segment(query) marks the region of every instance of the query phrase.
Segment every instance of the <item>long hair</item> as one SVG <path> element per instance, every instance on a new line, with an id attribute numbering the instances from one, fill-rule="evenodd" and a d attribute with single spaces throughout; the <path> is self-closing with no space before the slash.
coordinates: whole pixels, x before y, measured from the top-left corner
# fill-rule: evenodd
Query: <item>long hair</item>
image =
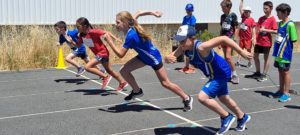
<path id="1" fill-rule="evenodd" d="M 117 15 L 117 17 L 119 17 L 122 22 L 125 23 L 127 22 L 128 23 L 130 27 L 134 27 L 138 34 L 142 39 L 144 41 L 148 40 L 151 41 L 152 41 L 152 39 L 151 35 L 146 32 L 142 27 L 142 26 L 138 24 L 137 20 L 134 19 L 131 14 L 127 11 L 121 11 L 123 12 L 119 12 Z"/>
<path id="2" fill-rule="evenodd" d="M 230 9 L 232 8 L 232 4 L 231 0 L 223 0 L 220 5 L 223 7 L 226 7 Z"/>

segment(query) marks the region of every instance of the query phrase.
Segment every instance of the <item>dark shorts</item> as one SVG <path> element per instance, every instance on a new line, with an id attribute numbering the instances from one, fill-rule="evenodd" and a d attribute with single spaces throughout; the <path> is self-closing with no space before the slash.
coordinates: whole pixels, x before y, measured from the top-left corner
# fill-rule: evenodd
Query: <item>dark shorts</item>
<path id="1" fill-rule="evenodd" d="M 274 62 L 274 67 L 278 68 L 278 70 L 287 71 L 289 71 L 290 67 L 290 63 L 281 63 L 277 61 Z"/>
<path id="2" fill-rule="evenodd" d="M 98 56 L 96 54 L 95 59 L 98 60 L 100 63 L 101 61 L 101 64 L 109 62 L 109 58 L 108 57 L 104 57 Z"/>
<path id="3" fill-rule="evenodd" d="M 254 49 L 254 53 L 258 53 L 269 54 L 271 47 L 267 47 L 258 45 L 256 44 Z"/>
<path id="4" fill-rule="evenodd" d="M 73 54 L 77 57 L 79 57 L 84 60 L 85 59 L 89 56 L 85 53 L 83 53 L 75 52 L 74 50 Z"/>
<path id="5" fill-rule="evenodd" d="M 162 62 L 156 65 L 150 65 L 148 65 L 152 67 L 152 69 L 156 71 L 162 68 L 163 67 L 163 63 Z M 149 64 L 147 64 L 144 62 L 143 61 L 143 60 L 138 57 L 140 56 L 136 56 L 136 58 L 143 62 L 143 63 L 147 65 Z"/>

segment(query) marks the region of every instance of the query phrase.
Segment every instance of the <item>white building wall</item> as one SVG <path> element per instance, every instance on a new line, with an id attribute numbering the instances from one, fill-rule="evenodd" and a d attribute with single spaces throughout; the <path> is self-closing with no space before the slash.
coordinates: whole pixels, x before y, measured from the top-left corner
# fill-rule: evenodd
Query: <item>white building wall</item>
<path id="1" fill-rule="evenodd" d="M 132 13 L 136 12 L 138 10 L 160 10 L 164 12 L 163 18 L 147 17 L 139 18 L 139 22 L 143 24 L 151 24 L 174 23 L 181 23 L 182 18 L 185 14 L 184 8 L 187 3 L 193 3 L 195 8 L 194 14 L 198 20 L 197 23 L 219 23 L 221 12 L 220 4 L 221 0 L 0 0 L 0 25 L 17 25 L 40 24 L 52 24 L 60 20 L 63 20 L 70 24 L 74 24 L 77 18 L 81 17 L 85 17 L 89 19 L 92 24 L 109 24 L 114 23 L 115 15 L 120 11 L 126 10 Z M 300 0 L 272 0 L 275 6 L 282 2 L 289 3 L 292 8 L 291 18 L 295 21 L 300 21 L 300 8 L 296 7 L 300 4 Z M 256 20 L 263 15 L 262 9 L 264 0 L 244 0 L 246 5 L 252 6 L 253 12 L 253 16 Z M 240 0 L 233 0 L 233 7 L 232 11 L 238 13 L 238 9 Z M 272 14 L 276 15 L 275 10 Z"/>

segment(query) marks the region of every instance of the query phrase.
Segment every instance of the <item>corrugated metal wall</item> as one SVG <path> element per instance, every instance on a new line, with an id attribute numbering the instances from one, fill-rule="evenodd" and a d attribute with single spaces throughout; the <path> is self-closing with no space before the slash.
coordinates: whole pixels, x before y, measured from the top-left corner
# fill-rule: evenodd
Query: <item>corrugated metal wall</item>
<path id="1" fill-rule="evenodd" d="M 222 14 L 220 6 L 220 0 L 0 0 L 0 25 L 16 25 L 39 24 L 52 24 L 60 20 L 64 20 L 70 24 L 74 24 L 77 18 L 84 16 L 90 20 L 94 24 L 103 24 L 114 23 L 115 15 L 120 11 L 126 10 L 134 13 L 138 10 L 160 10 L 164 12 L 164 16 L 158 19 L 153 17 L 144 17 L 138 20 L 141 23 L 151 24 L 164 23 L 181 23 L 182 18 L 185 14 L 184 6 L 188 3 L 193 3 L 195 7 L 194 15 L 198 18 L 198 23 L 214 23 L 219 22 L 220 16 Z M 280 3 L 285 2 L 290 4 L 292 8 L 291 18 L 296 21 L 300 21 L 300 8 L 296 7 L 300 4 L 300 0 L 273 0 L 275 6 Z M 262 6 L 264 0 L 244 0 L 246 5 L 252 6 L 253 11 L 253 15 L 256 20 L 263 15 Z M 240 0 L 233 0 L 233 7 L 232 11 L 238 13 L 238 8 Z M 275 10 L 272 14 L 276 15 Z"/>

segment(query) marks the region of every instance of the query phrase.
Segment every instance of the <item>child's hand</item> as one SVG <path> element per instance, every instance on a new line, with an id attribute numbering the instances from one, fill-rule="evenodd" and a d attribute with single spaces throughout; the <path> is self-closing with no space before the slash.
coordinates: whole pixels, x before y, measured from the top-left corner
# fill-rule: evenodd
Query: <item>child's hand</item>
<path id="1" fill-rule="evenodd" d="M 167 55 L 169 56 L 165 56 L 165 62 L 168 63 L 176 63 L 177 62 L 177 58 L 175 56 Z"/>
<path id="2" fill-rule="evenodd" d="M 249 52 L 245 50 L 242 50 L 241 54 L 240 55 L 244 58 L 249 60 L 253 58 L 253 55 Z"/>
<path id="3" fill-rule="evenodd" d="M 73 41 L 71 37 L 67 35 L 64 35 L 64 36 L 69 43 L 71 43 Z"/>
<path id="4" fill-rule="evenodd" d="M 164 14 L 160 11 L 155 11 L 153 12 L 155 17 L 160 17 Z"/>

